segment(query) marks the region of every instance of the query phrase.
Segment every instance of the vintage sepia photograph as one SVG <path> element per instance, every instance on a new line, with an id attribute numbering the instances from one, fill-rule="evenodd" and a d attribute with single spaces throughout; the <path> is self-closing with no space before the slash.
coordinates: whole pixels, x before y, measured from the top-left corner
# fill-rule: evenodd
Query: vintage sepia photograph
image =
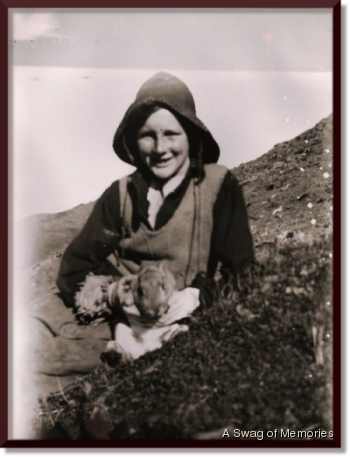
<path id="1" fill-rule="evenodd" d="M 340 152 L 334 150 L 334 7 L 316 8 L 10 8 L 8 13 L 9 159 L 9 292 L 8 315 L 9 349 L 9 439 L 43 442 L 109 442 L 113 445 L 175 446 L 279 446 L 334 446 L 338 441 L 334 393 L 339 381 L 334 370 L 334 316 L 339 316 L 340 303 L 334 303 L 334 204 L 334 165 Z"/>

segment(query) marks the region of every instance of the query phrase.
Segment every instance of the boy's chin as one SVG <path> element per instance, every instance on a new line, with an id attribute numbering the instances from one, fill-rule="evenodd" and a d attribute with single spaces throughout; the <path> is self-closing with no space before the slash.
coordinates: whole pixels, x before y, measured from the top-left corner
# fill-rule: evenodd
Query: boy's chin
<path id="1" fill-rule="evenodd" d="M 161 181 L 163 181 L 165 182 L 172 178 L 176 173 L 176 170 L 168 169 L 162 169 L 155 168 L 151 169 L 151 172 L 155 178 Z"/>

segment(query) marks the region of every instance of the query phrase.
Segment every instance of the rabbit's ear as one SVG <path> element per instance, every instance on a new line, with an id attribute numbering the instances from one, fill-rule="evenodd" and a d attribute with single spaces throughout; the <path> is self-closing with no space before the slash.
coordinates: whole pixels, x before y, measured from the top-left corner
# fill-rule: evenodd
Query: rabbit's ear
<path id="1" fill-rule="evenodd" d="M 136 275 L 131 274 L 123 277 L 119 280 L 119 287 L 122 288 L 124 292 L 134 289 L 135 285 L 136 285 L 138 280 L 138 276 Z"/>
<path id="2" fill-rule="evenodd" d="M 169 293 L 173 294 L 172 293 L 176 290 L 176 281 L 175 277 L 171 271 L 169 270 L 168 269 L 167 278 L 167 286 Z"/>
<path id="3" fill-rule="evenodd" d="M 165 260 L 161 261 L 158 265 L 159 271 L 163 274 L 167 275 L 169 273 L 169 269 L 166 261 Z"/>
<path id="4" fill-rule="evenodd" d="M 173 274 L 169 268 L 167 263 L 166 261 L 162 261 L 159 265 L 159 269 L 163 277 L 163 281 L 164 285 L 169 291 L 171 290 L 175 290 L 176 286 L 176 283 L 175 278 Z"/>

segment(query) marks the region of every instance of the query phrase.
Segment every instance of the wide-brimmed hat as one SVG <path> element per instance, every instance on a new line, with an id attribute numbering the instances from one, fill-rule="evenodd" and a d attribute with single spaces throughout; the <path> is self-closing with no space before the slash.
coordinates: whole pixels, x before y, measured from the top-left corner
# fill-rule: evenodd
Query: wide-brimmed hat
<path id="1" fill-rule="evenodd" d="M 126 132 L 143 110 L 153 106 L 163 107 L 174 113 L 181 120 L 188 121 L 198 132 L 202 140 L 202 155 L 204 163 L 217 163 L 220 153 L 220 148 L 210 132 L 201 120 L 197 117 L 195 104 L 193 96 L 186 84 L 178 78 L 168 73 L 161 72 L 154 75 L 143 84 L 137 93 L 135 101 L 130 105 L 116 131 L 113 141 L 113 148 L 118 157 L 125 162 L 134 165 L 136 164 L 136 158 L 134 153 L 126 141 Z"/>

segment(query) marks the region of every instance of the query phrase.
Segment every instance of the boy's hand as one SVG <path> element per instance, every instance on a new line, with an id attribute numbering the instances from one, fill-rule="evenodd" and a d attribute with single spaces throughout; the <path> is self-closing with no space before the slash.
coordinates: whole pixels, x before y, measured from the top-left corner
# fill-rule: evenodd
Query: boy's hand
<path id="1" fill-rule="evenodd" d="M 216 288 L 215 282 L 212 278 L 208 278 L 204 272 L 197 273 L 197 275 L 191 285 L 191 287 L 199 289 L 200 293 L 199 296 L 200 304 L 203 306 L 208 307 L 213 304 Z"/>

